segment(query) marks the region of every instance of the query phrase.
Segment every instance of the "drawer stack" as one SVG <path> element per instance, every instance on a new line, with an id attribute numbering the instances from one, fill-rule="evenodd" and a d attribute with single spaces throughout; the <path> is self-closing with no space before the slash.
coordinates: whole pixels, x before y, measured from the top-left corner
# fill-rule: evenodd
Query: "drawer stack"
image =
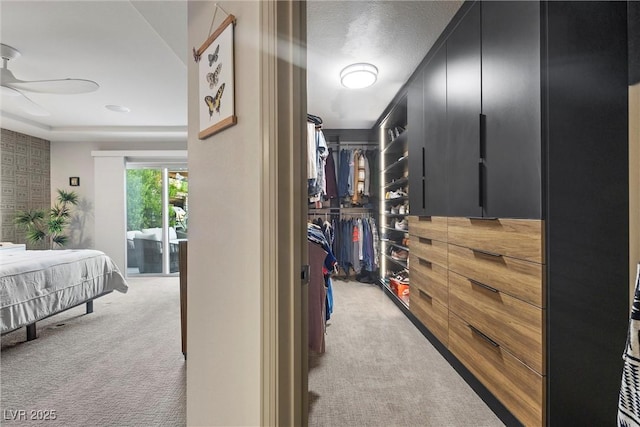
<path id="1" fill-rule="evenodd" d="M 410 227 L 415 234 L 424 235 L 420 224 L 438 224 L 445 220 L 447 233 L 442 239 L 446 242 L 446 307 L 448 315 L 446 340 L 441 338 L 443 322 L 439 322 L 437 331 L 420 316 L 425 309 L 425 303 L 413 293 L 411 300 L 411 310 L 486 387 L 525 425 L 544 425 L 545 358 L 544 343 L 545 308 L 544 303 L 544 263 L 542 247 L 542 222 L 536 220 L 446 218 L 416 219 Z M 433 259 L 441 259 L 442 250 L 433 251 L 440 258 L 434 258 L 422 245 L 416 250 L 412 245 L 411 254 L 417 257 L 409 263 L 412 285 L 420 294 L 427 293 L 437 302 L 445 298 L 440 286 L 437 300 L 433 289 L 435 281 L 424 270 L 424 257 L 433 264 Z M 411 236 L 411 244 L 417 246 L 420 240 Z"/>
<path id="2" fill-rule="evenodd" d="M 410 310 L 441 342 L 447 345 L 448 339 L 448 300 L 449 296 L 448 285 L 447 242 L 447 217 L 422 217 L 410 216 L 409 221 L 409 238 L 410 254 L 409 263 L 411 286 Z"/>

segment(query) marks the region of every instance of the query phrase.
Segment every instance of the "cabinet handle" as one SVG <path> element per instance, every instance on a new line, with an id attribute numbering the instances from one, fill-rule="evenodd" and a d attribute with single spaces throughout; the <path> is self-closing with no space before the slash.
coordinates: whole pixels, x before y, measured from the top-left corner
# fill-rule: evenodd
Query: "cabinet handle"
<path id="1" fill-rule="evenodd" d="M 473 333 L 478 335 L 479 336 L 494 347 L 499 347 L 500 345 L 496 342 L 480 331 L 474 327 L 470 325 L 468 325 L 468 326 Z"/>
<path id="2" fill-rule="evenodd" d="M 468 279 L 471 284 L 481 287 L 494 293 L 499 293 L 499 289 L 498 291 L 497 289 L 472 279 Z"/>
<path id="3" fill-rule="evenodd" d="M 432 267 L 432 263 L 429 261 L 425 260 L 421 258 L 418 258 L 419 264 L 422 265 L 429 267 Z"/>
<path id="4" fill-rule="evenodd" d="M 421 185 L 422 183 L 422 198 L 421 196 L 422 204 L 422 208 L 423 210 L 426 209 L 426 202 L 425 198 L 426 192 L 426 186 L 425 179 L 423 176 L 422 180 Z"/>
<path id="5" fill-rule="evenodd" d="M 470 216 L 465 217 L 470 220 L 481 220 L 494 221 L 498 220 L 498 217 L 486 217 Z"/>
<path id="6" fill-rule="evenodd" d="M 503 255 L 496 253 L 472 248 L 471 250 L 474 252 L 497 258 L 501 258 Z"/>
<path id="7" fill-rule="evenodd" d="M 486 155 L 486 115 L 481 113 L 479 116 L 479 141 L 480 139 L 479 153 L 480 159 L 485 159 Z"/>
<path id="8" fill-rule="evenodd" d="M 432 240 L 427 238 L 419 237 L 419 242 L 425 244 L 432 245 Z"/>
<path id="9" fill-rule="evenodd" d="M 478 195 L 479 199 L 478 200 L 479 207 L 483 207 L 484 195 L 484 187 L 483 183 L 484 179 L 484 166 L 482 160 L 480 160 L 478 164 L 478 190 L 479 188 Z"/>
<path id="10" fill-rule="evenodd" d="M 432 300 L 432 297 L 427 293 L 421 289 L 418 289 L 419 295 L 427 299 Z"/>
<path id="11" fill-rule="evenodd" d="M 425 161 L 425 147 L 422 147 L 422 174 L 421 174 L 423 178 L 424 178 L 426 174 Z"/>

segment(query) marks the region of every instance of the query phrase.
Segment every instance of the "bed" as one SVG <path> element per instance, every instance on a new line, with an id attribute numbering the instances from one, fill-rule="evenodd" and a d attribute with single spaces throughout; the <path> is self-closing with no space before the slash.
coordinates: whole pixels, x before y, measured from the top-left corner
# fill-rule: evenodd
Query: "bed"
<path id="1" fill-rule="evenodd" d="M 87 313 L 93 312 L 93 300 L 114 290 L 126 293 L 128 289 L 127 283 L 113 260 L 102 252 L 95 250 L 48 250 L 44 251 L 19 251 L 0 254 L 0 333 L 4 334 L 22 327 L 27 326 L 27 340 L 36 339 L 35 322 L 82 304 L 87 304 Z"/>

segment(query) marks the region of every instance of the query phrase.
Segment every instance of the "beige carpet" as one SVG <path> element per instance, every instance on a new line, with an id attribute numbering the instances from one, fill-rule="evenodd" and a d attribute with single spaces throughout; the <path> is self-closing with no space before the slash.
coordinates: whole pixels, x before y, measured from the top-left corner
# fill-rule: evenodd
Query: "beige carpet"
<path id="1" fill-rule="evenodd" d="M 0 354 L 0 424 L 32 426 L 185 426 L 185 399 L 186 365 L 181 351 L 179 313 L 179 278 L 139 278 L 129 279 L 130 288 L 127 294 L 115 292 L 94 301 L 94 313 L 86 315 L 84 305 L 38 323 L 38 339 L 26 343 L 24 329 L 2 336 Z M 55 411 L 56 420 L 38 422 L 29 420 L 32 411 L 48 411 Z M 14 421 L 8 420 L 17 409 L 26 411 L 27 421 Z"/>
<path id="2" fill-rule="evenodd" d="M 310 426 L 435 426 L 439 427 L 476 426 L 502 426 L 503 424 L 396 306 L 377 286 L 355 282 L 344 282 L 335 280 L 334 285 L 335 308 L 327 329 L 325 354 L 310 356 L 309 388 L 310 392 Z"/>

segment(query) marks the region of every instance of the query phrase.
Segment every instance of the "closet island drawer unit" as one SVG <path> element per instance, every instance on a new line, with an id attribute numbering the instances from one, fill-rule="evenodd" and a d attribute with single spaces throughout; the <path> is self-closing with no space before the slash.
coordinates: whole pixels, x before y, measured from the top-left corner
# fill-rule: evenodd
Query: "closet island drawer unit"
<path id="1" fill-rule="evenodd" d="M 410 302 L 410 310 L 418 319 L 418 320 L 432 332 L 440 342 L 447 346 L 449 335 L 448 327 L 449 317 L 448 308 L 436 300 L 431 294 L 419 287 L 415 288 L 412 277 L 412 290 Z"/>
<path id="2" fill-rule="evenodd" d="M 417 257 L 430 262 L 438 264 L 446 268 L 448 264 L 447 257 L 447 243 L 419 236 L 410 232 L 410 238 L 409 243 L 410 249 L 410 253 L 415 254 Z"/>
<path id="3" fill-rule="evenodd" d="M 493 341 L 510 352 L 524 363 L 540 374 L 544 374 L 543 337 L 543 310 L 540 308 L 504 293 L 483 283 L 461 276 L 453 272 L 449 272 L 449 309 L 467 323 L 490 336 Z"/>
<path id="4" fill-rule="evenodd" d="M 409 234 L 416 236 L 436 240 L 442 242 L 447 242 L 447 217 L 425 217 L 409 216 Z"/>
<path id="5" fill-rule="evenodd" d="M 526 426 L 539 426 L 544 425 L 543 409 L 545 382 L 545 378 L 524 364 L 499 344 L 492 342 L 492 338 L 470 325 L 452 312 L 450 312 L 449 327 L 449 349 L 522 423 Z"/>

